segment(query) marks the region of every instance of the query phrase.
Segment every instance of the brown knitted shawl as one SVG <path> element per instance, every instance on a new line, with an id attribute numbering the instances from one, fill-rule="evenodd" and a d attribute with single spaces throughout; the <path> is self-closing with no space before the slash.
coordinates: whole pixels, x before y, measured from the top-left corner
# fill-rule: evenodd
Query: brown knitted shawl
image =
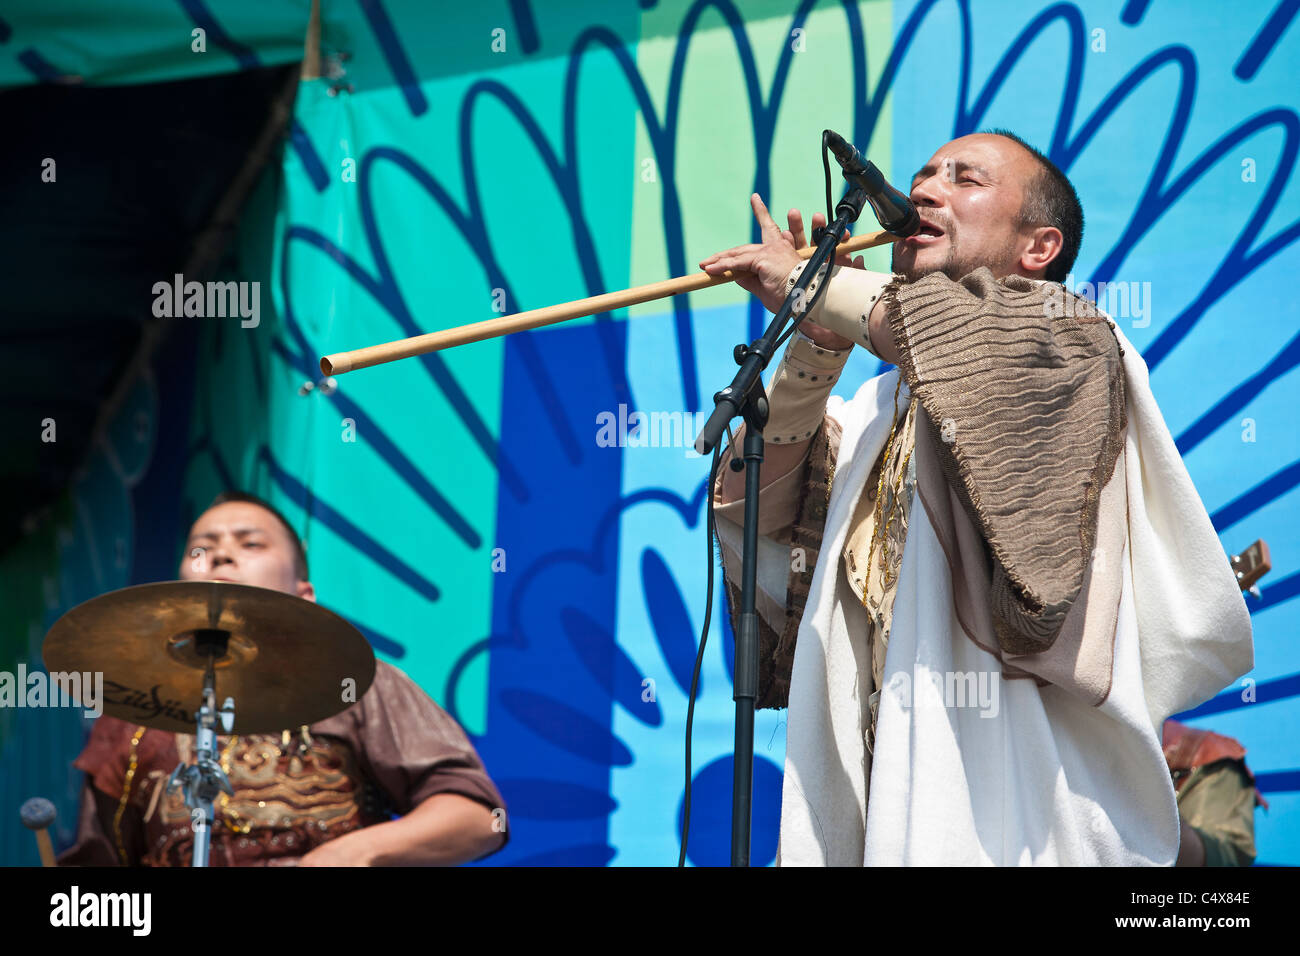
<path id="1" fill-rule="evenodd" d="M 1123 446 L 1126 417 L 1121 353 L 1111 325 L 1093 305 L 1066 292 L 1060 285 L 1011 276 L 997 281 L 985 267 L 956 282 L 937 272 L 911 283 L 894 282 L 884 292 L 888 322 L 900 355 L 900 372 L 925 411 L 946 480 L 984 540 L 991 565 L 989 604 L 1000 649 L 1010 655 L 1034 654 L 1050 649 L 1081 589 L 1096 537 L 1099 498 Z M 786 707 L 795 645 L 821 541 L 839 448 L 840 427 L 828 416 L 813 441 L 805 467 L 804 489 L 790 544 L 806 549 L 807 568 L 790 572 L 787 615 L 780 630 L 760 618 L 759 708 Z M 725 587 L 734 625 L 740 593 L 728 574 Z"/>
<path id="2" fill-rule="evenodd" d="M 1002 650 L 1010 654 L 1035 654 L 1050 648 L 1079 592 L 1094 544 L 1100 494 L 1122 449 L 1126 422 L 1124 383 L 1118 343 L 1105 316 L 1087 301 L 1066 294 L 1060 285 L 1011 276 L 997 281 L 985 267 L 955 283 L 939 273 L 885 291 L 888 321 L 900 355 L 900 371 L 931 420 L 945 477 L 988 546 L 993 563 L 990 600 L 995 634 Z"/>

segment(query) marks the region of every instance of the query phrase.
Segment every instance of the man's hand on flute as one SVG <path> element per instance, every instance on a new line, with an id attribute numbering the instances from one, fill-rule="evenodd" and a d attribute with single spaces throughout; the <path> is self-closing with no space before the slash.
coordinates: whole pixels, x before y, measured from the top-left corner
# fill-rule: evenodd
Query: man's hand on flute
<path id="1" fill-rule="evenodd" d="M 778 311 L 787 294 L 788 282 L 795 267 L 803 261 L 795 251 L 807 245 L 802 215 L 798 209 L 788 211 L 788 230 L 781 230 L 773 220 L 760 197 L 755 193 L 750 201 L 761 231 L 762 243 L 744 245 L 720 252 L 700 262 L 701 269 L 713 276 L 732 270 L 740 287 L 759 298 L 770 312 Z M 820 374 L 841 368 L 850 347 L 859 343 L 805 318 L 798 329 L 821 348 L 845 356 L 838 358 L 824 356 L 814 361 L 825 363 L 826 369 L 812 368 L 807 378 L 799 378 L 804 393 L 819 377 L 824 384 L 811 386 L 818 394 L 797 399 L 795 405 L 813 403 L 819 407 L 801 411 L 790 404 L 789 385 L 782 387 L 775 380 L 770 394 L 773 415 L 768 427 L 778 436 L 792 415 L 817 418 L 815 425 L 810 419 L 795 430 L 800 434 L 818 425 L 834 374 Z M 760 483 L 765 488 L 787 475 L 806 459 L 812 440 L 768 440 Z M 744 475 L 722 466 L 717 501 L 722 506 L 743 497 Z M 724 455 L 723 466 L 743 440 L 743 424 Z M 853 262 L 848 254 L 842 254 L 836 259 L 840 265 L 865 269 L 862 257 Z M 825 216 L 817 212 L 812 219 L 814 229 L 826 225 Z M 883 319 L 883 308 L 872 311 L 871 320 Z"/>
<path id="2" fill-rule="evenodd" d="M 699 265 L 708 275 L 718 275 L 730 269 L 736 276 L 736 284 L 746 291 L 758 297 L 768 311 L 776 313 L 787 295 L 786 284 L 791 272 L 802 261 L 795 251 L 807 245 L 802 214 L 797 208 L 788 212 L 788 229 L 783 231 L 774 221 L 759 194 L 751 195 L 751 205 L 761 230 L 762 243 L 738 246 L 715 254 L 701 261 Z M 836 351 L 849 348 L 854 342 L 806 319 L 798 325 L 800 330 L 821 347 Z M 847 254 L 838 257 L 839 264 L 865 268 L 862 256 L 853 261 Z M 812 223 L 814 230 L 826 225 L 827 219 L 821 212 L 813 214 Z"/>

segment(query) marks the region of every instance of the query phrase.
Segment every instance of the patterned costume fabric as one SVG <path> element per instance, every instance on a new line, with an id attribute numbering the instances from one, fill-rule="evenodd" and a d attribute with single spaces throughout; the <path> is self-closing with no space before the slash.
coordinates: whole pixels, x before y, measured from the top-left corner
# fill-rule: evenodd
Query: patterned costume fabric
<path id="1" fill-rule="evenodd" d="M 911 454 L 915 443 L 916 403 L 903 391 L 902 407 L 895 406 L 895 438 L 880 454 L 854 513 L 853 528 L 842 551 L 840 571 L 868 615 L 874 688 L 881 685 L 892 611 L 915 484 Z M 764 491 L 760 526 L 764 532 L 788 538 L 791 551 L 802 559 L 792 562 L 786 593 L 791 608 L 803 608 L 821 546 L 826 509 L 839 443 L 839 426 L 827 415 L 819 424 L 803 463 Z M 819 416 L 829 390 L 848 354 L 822 349 L 807 339 L 795 338 L 772 385 L 773 412 L 768 429 L 799 431 L 789 421 L 799 416 L 800 397 L 813 397 Z M 760 661 L 758 709 L 785 708 L 788 703 L 788 685 L 800 615 L 785 614 L 785 627 L 779 636 L 764 614 L 759 617 Z M 724 580 L 733 628 L 739 628 L 739 554 L 719 539 L 727 570 Z M 743 499 L 716 506 L 719 513 L 739 522 L 743 517 Z M 873 739 L 879 694 L 872 695 L 868 742 Z M 728 447 L 719 466 L 731 460 L 732 451 Z M 715 497 L 721 494 L 721 478 L 715 487 Z"/>
<path id="2" fill-rule="evenodd" d="M 461 727 L 398 669 L 377 661 L 375 680 L 361 700 L 336 716 L 279 735 L 218 736 L 219 759 L 229 778 L 234 795 L 219 797 L 210 853 L 211 866 L 288 865 L 326 841 L 407 812 L 436 793 L 457 793 L 504 813 L 505 804 Z M 61 865 L 189 866 L 193 847 L 190 813 L 179 792 L 167 793 L 167 782 L 176 765 L 193 761 L 194 736 L 147 729 L 107 716 L 99 718 L 75 766 L 86 772 L 78 841 L 58 858 Z"/>

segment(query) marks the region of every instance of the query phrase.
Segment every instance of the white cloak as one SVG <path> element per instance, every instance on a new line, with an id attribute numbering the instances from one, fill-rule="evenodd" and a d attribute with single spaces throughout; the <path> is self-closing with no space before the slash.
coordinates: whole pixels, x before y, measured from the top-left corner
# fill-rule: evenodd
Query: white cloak
<path id="1" fill-rule="evenodd" d="M 1087 614 L 1091 627 L 1113 632 L 1113 645 L 1102 647 L 1103 680 L 1089 684 L 1086 664 L 1007 659 L 1054 682 L 1002 678 L 1002 663 L 964 631 L 954 603 L 954 576 L 926 506 L 913 502 L 896 596 L 873 756 L 866 751 L 864 717 L 872 687 L 865 614 L 839 569 L 839 560 L 855 504 L 889 431 L 897 369 L 867 381 L 850 401 L 832 396 L 826 410 L 843 428 L 822 546 L 798 635 L 791 681 L 778 865 L 1171 865 L 1177 857 L 1180 833 L 1174 791 L 1159 737 L 1164 718 L 1205 701 L 1254 666 L 1250 618 L 1226 556 L 1150 391 L 1146 365 L 1117 329 L 1127 387 L 1127 440 L 1107 490 L 1119 509 L 1111 523 L 1121 559 L 1114 568 L 1111 604 Z M 760 587 L 783 590 L 789 552 L 761 538 Z M 972 675 L 983 682 L 984 706 L 945 706 L 961 702 L 953 675 Z M 938 467 L 923 457 L 921 470 Z"/>

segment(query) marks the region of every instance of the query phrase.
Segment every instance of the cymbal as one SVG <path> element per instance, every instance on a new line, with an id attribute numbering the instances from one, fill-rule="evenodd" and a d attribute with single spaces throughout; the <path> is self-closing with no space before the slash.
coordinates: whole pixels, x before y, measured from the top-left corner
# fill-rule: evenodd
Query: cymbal
<path id="1" fill-rule="evenodd" d="M 130 722 L 167 731 L 193 734 L 208 657 L 199 650 L 213 638 L 226 649 L 214 662 L 216 706 L 232 696 L 235 709 L 234 734 L 273 733 L 326 719 L 359 701 L 374 679 L 375 660 L 372 648 L 356 628 L 340 616 L 312 602 L 275 590 L 227 582 L 179 581 L 132 586 L 93 598 L 64 613 L 47 633 L 42 651 L 47 671 L 104 673 L 104 712 Z"/>

